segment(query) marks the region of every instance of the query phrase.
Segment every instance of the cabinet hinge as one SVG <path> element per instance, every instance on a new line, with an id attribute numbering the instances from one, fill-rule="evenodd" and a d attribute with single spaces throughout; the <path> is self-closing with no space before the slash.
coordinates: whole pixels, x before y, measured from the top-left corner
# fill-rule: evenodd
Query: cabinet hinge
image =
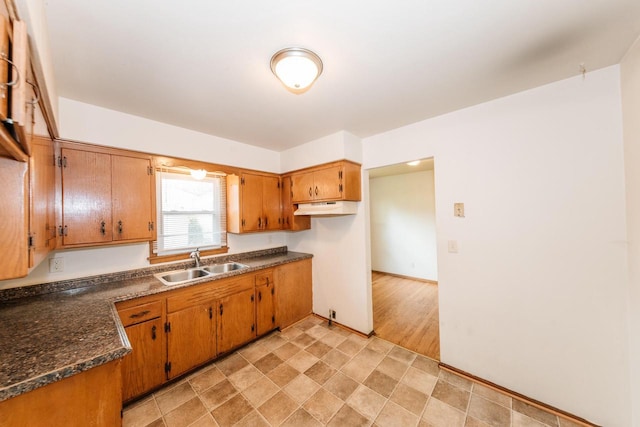
<path id="1" fill-rule="evenodd" d="M 254 332 L 255 330 L 255 324 L 252 324 L 251 328 L 251 332 Z"/>
<path id="2" fill-rule="evenodd" d="M 64 225 L 66 226 L 59 226 L 58 231 L 58 235 L 63 237 L 68 235 L 68 226 Z"/>
<path id="3" fill-rule="evenodd" d="M 58 156 L 58 167 L 65 168 L 67 167 L 67 160 L 66 156 Z"/>
<path id="4" fill-rule="evenodd" d="M 165 333 L 171 332 L 171 324 L 170 322 L 166 322 L 164 326 L 164 329 Z"/>
<path id="5" fill-rule="evenodd" d="M 245 225 L 245 219 L 242 219 L 241 223 L 243 228 Z"/>
<path id="6" fill-rule="evenodd" d="M 339 179 L 342 179 L 343 177 L 343 172 L 341 171 L 339 171 L 338 175 Z"/>
<path id="7" fill-rule="evenodd" d="M 171 371 L 172 365 L 171 367 L 171 362 L 166 362 L 165 364 L 165 368 L 164 368 L 166 373 L 169 373 Z"/>
<path id="8" fill-rule="evenodd" d="M 153 231 L 154 229 L 154 222 L 152 221 L 151 220 L 148 224 L 148 229 L 149 231 Z"/>
<path id="9" fill-rule="evenodd" d="M 277 186 L 278 190 L 280 187 L 280 183 L 278 180 Z"/>
<path id="10" fill-rule="evenodd" d="M 271 321 L 272 319 L 272 323 L 275 323 L 275 316 L 272 316 Z"/>
<path id="11" fill-rule="evenodd" d="M 31 248 L 34 246 L 34 239 L 33 235 L 29 234 L 28 239 L 28 247 Z"/>
<path id="12" fill-rule="evenodd" d="M 245 180 L 243 176 L 240 181 L 241 185 L 245 185 Z"/>
<path id="13" fill-rule="evenodd" d="M 52 155 L 53 159 L 53 165 L 54 167 L 57 166 L 57 158 L 56 154 L 54 154 Z"/>
<path id="14" fill-rule="evenodd" d="M 274 295 L 275 287 L 272 287 L 271 292 L 272 295 Z"/>
<path id="15" fill-rule="evenodd" d="M 154 170 L 152 166 L 147 166 L 147 174 L 151 176 L 153 176 L 154 172 Z"/>
<path id="16" fill-rule="evenodd" d="M 343 191 L 343 185 L 341 184 L 339 184 L 339 192 L 342 193 Z"/>

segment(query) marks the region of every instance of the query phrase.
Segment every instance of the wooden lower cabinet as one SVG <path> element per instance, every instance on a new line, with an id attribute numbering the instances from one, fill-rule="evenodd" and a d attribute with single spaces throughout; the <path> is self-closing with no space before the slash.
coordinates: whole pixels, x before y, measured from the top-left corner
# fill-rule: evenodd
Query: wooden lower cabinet
<path id="1" fill-rule="evenodd" d="M 255 278 L 256 312 L 256 332 L 259 337 L 276 328 L 275 309 L 275 286 L 272 269 L 264 273 L 257 274 Z"/>
<path id="2" fill-rule="evenodd" d="M 164 349 L 162 337 L 163 333 L 163 320 L 158 318 L 124 328 L 132 348 L 132 353 L 124 357 L 122 365 L 123 389 L 123 401 L 127 401 L 161 385 L 164 381 Z"/>
<path id="3" fill-rule="evenodd" d="M 282 265 L 275 268 L 274 277 L 277 284 L 276 297 L 276 323 L 280 328 L 284 328 L 298 321 L 312 313 L 312 266 L 311 259 L 303 260 Z"/>
<path id="4" fill-rule="evenodd" d="M 14 426 L 47 427 L 53 426 L 82 427 L 88 426 L 103 427 L 121 426 L 122 422 L 121 417 L 122 401 L 121 386 L 121 359 L 88 370 L 36 389 L 7 400 L 0 402 L 0 426 Z"/>
<path id="5" fill-rule="evenodd" d="M 123 401 L 129 401 L 157 388 L 166 382 L 186 373 L 271 331 L 279 326 L 286 327 L 311 313 L 311 259 L 276 267 L 170 291 L 165 294 L 150 296 L 117 303 L 117 309 L 132 347 L 133 351 L 123 359 L 121 372 L 123 381 L 122 393 Z"/>
<path id="6" fill-rule="evenodd" d="M 164 318 L 164 301 L 155 297 L 147 297 L 116 304 L 118 312 L 133 351 L 122 359 L 122 395 L 123 401 L 128 401 L 143 394 L 148 391 L 158 387 L 165 381 L 165 374 L 164 365 L 165 361 Z"/>
<path id="7" fill-rule="evenodd" d="M 255 290 L 253 288 L 228 296 L 220 300 L 218 304 L 218 313 L 219 317 L 217 333 L 218 349 L 219 354 L 225 353 L 251 340 L 256 337 L 255 324 Z"/>
<path id="8" fill-rule="evenodd" d="M 201 304 L 168 314 L 167 319 L 169 327 L 167 333 L 167 347 L 168 367 L 167 378 L 171 379 L 216 357 L 216 328 L 215 301 Z"/>

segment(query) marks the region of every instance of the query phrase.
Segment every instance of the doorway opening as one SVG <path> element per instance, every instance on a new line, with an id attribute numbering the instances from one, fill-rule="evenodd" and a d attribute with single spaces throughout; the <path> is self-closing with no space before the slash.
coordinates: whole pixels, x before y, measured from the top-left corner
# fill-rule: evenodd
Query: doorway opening
<path id="1" fill-rule="evenodd" d="M 369 170 L 369 192 L 370 206 L 373 326 L 377 336 L 436 360 L 440 360 L 439 317 L 438 308 L 437 259 L 434 170 L 434 162 L 432 158 L 421 160 L 415 165 L 399 164 Z"/>

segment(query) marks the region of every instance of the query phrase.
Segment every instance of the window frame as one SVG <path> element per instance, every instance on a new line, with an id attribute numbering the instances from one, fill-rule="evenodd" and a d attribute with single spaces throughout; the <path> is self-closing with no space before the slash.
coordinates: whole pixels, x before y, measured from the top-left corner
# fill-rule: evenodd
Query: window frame
<path id="1" fill-rule="evenodd" d="M 155 172 L 164 172 L 177 173 L 189 175 L 191 169 L 204 169 L 212 173 L 222 174 L 227 175 L 235 172 L 235 168 L 230 170 L 222 165 L 180 159 L 176 159 L 165 157 L 154 158 Z M 157 243 L 157 232 L 155 239 L 149 242 L 149 259 L 150 264 L 154 264 L 182 260 L 188 260 L 192 249 L 186 250 L 183 252 L 158 255 L 154 251 L 154 247 Z M 226 244 L 218 248 L 205 249 L 200 251 L 202 257 L 228 253 L 229 249 L 228 244 L 228 237 L 227 224 L 225 220 L 224 227 L 226 234 L 227 232 Z M 158 208 L 157 193 L 158 190 L 157 185 L 158 178 L 155 177 L 154 182 L 153 203 L 155 210 L 156 228 L 159 232 L 160 216 L 163 212 Z M 226 203 L 222 202 L 223 214 L 225 218 L 227 208 Z M 222 192 L 226 192 L 226 188 L 222 188 Z"/>

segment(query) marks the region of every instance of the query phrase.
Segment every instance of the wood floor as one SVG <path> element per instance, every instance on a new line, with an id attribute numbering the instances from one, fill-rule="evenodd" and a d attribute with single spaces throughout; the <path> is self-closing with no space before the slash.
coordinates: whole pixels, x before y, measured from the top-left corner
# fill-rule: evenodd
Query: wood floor
<path id="1" fill-rule="evenodd" d="M 373 313 L 374 329 L 379 337 L 436 360 L 440 360 L 438 301 L 438 286 L 434 284 L 397 277 L 382 273 L 372 272 Z"/>

